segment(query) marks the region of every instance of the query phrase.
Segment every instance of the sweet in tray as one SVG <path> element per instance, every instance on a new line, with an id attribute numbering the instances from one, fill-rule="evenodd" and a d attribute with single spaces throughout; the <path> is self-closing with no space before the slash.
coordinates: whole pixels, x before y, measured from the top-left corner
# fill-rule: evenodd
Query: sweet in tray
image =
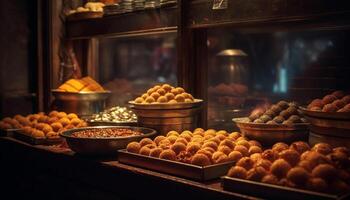
<path id="1" fill-rule="evenodd" d="M 244 157 L 252 155 L 262 152 L 262 148 L 260 143 L 253 140 L 249 140 L 237 132 L 229 133 L 223 130 L 217 131 L 211 129 L 205 130 L 198 128 L 192 132 L 187 130 L 180 133 L 171 130 L 166 136 L 158 136 L 153 140 L 149 138 L 145 138 L 138 142 L 132 142 L 127 145 L 127 151 L 129 152 L 162 159 L 181 162 L 201 166 L 206 166 L 214 164 L 229 162 L 235 162 Z"/>
<path id="2" fill-rule="evenodd" d="M 263 109 L 263 110 L 260 109 L 252 112 L 252 113 L 249 117 L 249 121 L 253 123 L 262 124 L 262 123 L 271 124 L 280 124 L 291 125 L 297 123 L 305 123 L 306 121 L 303 117 L 299 115 L 298 108 L 298 104 L 294 102 L 280 101 L 278 103 L 271 106 L 267 109 Z"/>
<path id="3" fill-rule="evenodd" d="M 336 91 L 332 93 L 325 96 L 321 99 L 314 99 L 307 107 L 307 109 L 311 111 L 328 112 L 350 112 L 350 95 L 346 95 L 346 93 L 342 91 Z"/>
<path id="4" fill-rule="evenodd" d="M 69 129 L 83 127 L 87 126 L 86 122 L 81 119 L 74 113 L 67 114 L 64 112 L 52 111 L 47 115 L 44 113 L 33 114 L 26 116 L 27 124 L 21 128 L 21 132 L 26 135 L 30 136 L 34 138 L 55 138 L 59 137 L 59 132 L 61 132 Z"/>
<path id="5" fill-rule="evenodd" d="M 102 112 L 92 115 L 89 120 L 91 122 L 111 122 L 120 123 L 131 122 L 135 122 L 137 121 L 137 117 L 134 112 L 126 107 L 115 106 L 115 107 L 110 108 L 105 110 Z"/>
<path id="6" fill-rule="evenodd" d="M 306 142 L 293 142 L 290 146 L 284 143 L 277 143 L 270 149 L 265 150 L 261 153 L 256 153 L 248 157 L 243 157 L 228 171 L 227 176 L 234 178 L 244 179 L 254 181 L 270 184 L 316 191 L 324 193 L 330 193 L 341 194 L 350 191 L 350 150 L 345 147 L 332 148 L 329 144 L 323 143 L 318 143 L 311 148 Z"/>
<path id="7" fill-rule="evenodd" d="M 103 92 L 105 91 L 103 87 L 93 79 L 91 77 L 87 76 L 80 79 L 70 79 L 61 85 L 57 90 L 57 91 L 66 92 L 71 92 L 75 93 L 82 92 Z"/>
<path id="8" fill-rule="evenodd" d="M 157 85 L 147 90 L 142 96 L 138 97 L 134 100 L 134 103 L 141 104 L 162 104 L 167 103 L 171 104 L 180 103 L 190 103 L 194 102 L 194 99 L 192 95 L 186 92 L 183 88 L 179 87 L 174 87 L 168 84 L 164 84 L 162 85 Z"/>
<path id="9" fill-rule="evenodd" d="M 29 124 L 29 121 L 27 117 L 20 115 L 15 115 L 13 118 L 9 117 L 7 117 L 3 118 L 0 122 L 0 129 L 4 130 L 13 129 L 19 129 Z"/>

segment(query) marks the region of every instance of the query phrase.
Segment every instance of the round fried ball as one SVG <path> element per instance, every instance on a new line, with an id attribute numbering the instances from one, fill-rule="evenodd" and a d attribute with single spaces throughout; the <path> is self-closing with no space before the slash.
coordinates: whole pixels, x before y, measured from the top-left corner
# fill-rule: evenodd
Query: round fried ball
<path id="1" fill-rule="evenodd" d="M 255 121 L 256 120 L 260 117 L 260 114 L 258 113 L 253 113 L 248 117 L 251 122 Z"/>
<path id="2" fill-rule="evenodd" d="M 244 179 L 246 179 L 247 175 L 247 170 L 245 168 L 238 166 L 234 166 L 229 169 L 231 170 L 229 170 L 227 175 L 230 177 Z"/>
<path id="3" fill-rule="evenodd" d="M 238 151 L 239 152 L 244 156 L 248 156 L 249 155 L 249 151 L 248 150 L 245 146 L 241 145 L 237 145 L 234 147 L 234 151 Z"/>
<path id="4" fill-rule="evenodd" d="M 59 138 L 59 134 L 56 132 L 51 131 L 47 133 L 46 136 L 48 138 Z"/>
<path id="5" fill-rule="evenodd" d="M 346 94 L 342 91 L 338 90 L 336 91 L 335 91 L 330 95 L 332 95 L 339 99 L 343 98 L 345 95 Z"/>
<path id="6" fill-rule="evenodd" d="M 345 102 L 347 104 L 349 104 L 350 102 L 350 95 L 345 95 L 347 96 L 344 96 L 341 100 Z"/>
<path id="7" fill-rule="evenodd" d="M 216 144 L 214 141 L 207 141 L 209 142 L 205 142 L 202 147 L 202 148 L 207 147 L 209 147 L 215 150 L 218 148 L 217 142 Z"/>
<path id="8" fill-rule="evenodd" d="M 192 155 L 194 154 L 199 150 L 200 150 L 201 147 L 200 144 L 196 143 L 189 143 L 186 148 L 186 151 L 192 154 Z"/>
<path id="9" fill-rule="evenodd" d="M 283 101 L 279 101 L 277 104 L 281 109 L 285 109 L 288 108 L 289 105 L 288 102 L 281 100 Z"/>
<path id="10" fill-rule="evenodd" d="M 175 96 L 175 100 L 178 102 L 185 102 L 185 97 L 184 99 L 183 95 L 179 94 Z"/>
<path id="11" fill-rule="evenodd" d="M 322 100 L 323 99 L 317 99 L 313 100 L 308 106 L 308 109 L 312 109 L 310 108 L 315 107 L 321 108 L 325 105 L 324 104 Z"/>
<path id="12" fill-rule="evenodd" d="M 159 103 L 166 103 L 168 101 L 166 97 L 164 96 L 162 96 L 158 98 L 157 101 Z"/>
<path id="13" fill-rule="evenodd" d="M 224 154 L 229 155 L 231 153 L 232 149 L 225 145 L 220 145 L 217 150 L 224 153 Z"/>
<path id="14" fill-rule="evenodd" d="M 158 158 L 163 150 L 162 148 L 159 147 L 151 149 L 149 156 Z"/>
<path id="15" fill-rule="evenodd" d="M 275 121 L 273 120 L 268 121 L 266 124 L 275 125 L 279 124 Z"/>
<path id="16" fill-rule="evenodd" d="M 293 115 L 286 110 L 284 110 L 280 112 L 282 113 L 278 114 L 285 119 L 288 119 L 289 117 L 289 116 Z"/>
<path id="17" fill-rule="evenodd" d="M 167 100 L 168 101 L 173 100 L 175 97 L 173 93 L 166 93 L 165 96 Z"/>
<path id="18" fill-rule="evenodd" d="M 282 151 L 287 149 L 290 147 L 285 143 L 281 142 L 277 142 L 279 143 L 276 143 L 272 146 L 272 150 L 278 152 L 282 152 Z"/>
<path id="19" fill-rule="evenodd" d="M 251 146 L 248 151 L 248 154 L 251 155 L 257 153 L 262 153 L 262 149 L 260 147 L 256 146 Z"/>
<path id="20" fill-rule="evenodd" d="M 71 113 L 67 115 L 67 118 L 71 120 L 79 117 L 74 113 Z"/>
<path id="21" fill-rule="evenodd" d="M 228 161 L 228 159 L 227 155 L 222 152 L 217 151 L 213 153 L 212 158 L 211 158 L 214 163 L 219 163 Z"/>
<path id="22" fill-rule="evenodd" d="M 61 126 L 65 126 L 64 127 L 70 124 L 70 120 L 66 117 L 62 117 L 64 118 L 60 118 L 59 122 L 63 125 Z"/>
<path id="23" fill-rule="evenodd" d="M 232 151 L 228 156 L 228 161 L 237 162 L 244 156 L 238 151 Z"/>
<path id="24" fill-rule="evenodd" d="M 246 140 L 240 140 L 236 142 L 236 145 L 240 145 L 245 146 L 248 150 L 250 147 L 250 145 L 248 141 Z"/>
<path id="25" fill-rule="evenodd" d="M 254 181 L 258 181 L 260 182 L 264 176 L 266 176 L 268 173 L 265 168 L 261 167 L 255 167 L 251 169 L 247 172 L 247 179 L 250 180 Z"/>
<path id="26" fill-rule="evenodd" d="M 142 94 L 141 98 L 144 99 L 146 99 L 149 95 L 147 93 L 143 93 L 145 94 Z M 135 101 L 136 101 L 136 100 L 135 99 Z"/>
<path id="27" fill-rule="evenodd" d="M 226 139 L 226 136 L 222 135 L 217 135 L 213 138 L 216 138 L 220 140 L 220 141 L 224 141 L 222 140 Z"/>
<path id="28" fill-rule="evenodd" d="M 50 117 L 56 117 L 57 116 L 59 112 L 55 110 L 51 111 L 48 115 Z"/>
<path id="29" fill-rule="evenodd" d="M 309 174 L 308 171 L 301 167 L 295 167 L 291 169 L 290 169 L 287 174 L 287 179 L 297 185 L 304 185 L 309 178 Z"/>
<path id="30" fill-rule="evenodd" d="M 62 118 L 67 117 L 67 114 L 64 112 L 59 112 L 59 114 L 58 112 L 56 116 L 61 119 Z"/>
<path id="31" fill-rule="evenodd" d="M 170 148 L 172 144 L 167 138 L 165 139 L 160 141 L 158 145 L 159 147 L 165 150 L 166 149 L 170 149 Z"/>
<path id="32" fill-rule="evenodd" d="M 331 104 L 326 104 L 322 109 L 323 112 L 336 112 L 338 109 L 335 105 Z"/>
<path id="33" fill-rule="evenodd" d="M 132 142 L 128 144 L 126 149 L 128 152 L 135 153 L 139 153 L 140 149 L 141 149 L 141 145 L 137 142 Z"/>
<path id="34" fill-rule="evenodd" d="M 265 150 L 262 154 L 262 158 L 266 159 L 272 162 L 276 160 L 279 156 L 277 152 L 270 149 Z"/>
<path id="35" fill-rule="evenodd" d="M 63 128 L 62 124 L 58 122 L 54 122 L 56 123 L 52 123 L 51 126 L 53 130 L 53 131 L 57 132 L 61 129 Z"/>
<path id="36" fill-rule="evenodd" d="M 202 154 L 206 155 L 209 159 L 210 160 L 211 159 L 214 152 L 212 152 L 206 149 L 201 149 L 197 151 L 196 154 Z"/>
<path id="37" fill-rule="evenodd" d="M 310 162 L 311 161 L 305 160 L 301 160 L 298 164 L 298 166 L 304 168 L 306 171 L 311 172 L 312 170 L 312 166 Z"/>
<path id="38" fill-rule="evenodd" d="M 191 160 L 191 164 L 202 166 L 210 165 L 211 163 L 210 164 L 210 160 L 205 154 L 199 153 L 198 153 L 194 155 Z"/>
<path id="39" fill-rule="evenodd" d="M 324 192 L 327 191 L 328 187 L 328 185 L 324 179 L 320 178 L 310 178 L 307 180 L 306 187 L 308 189 L 314 191 Z"/>
<path id="40" fill-rule="evenodd" d="M 216 150 L 210 147 L 205 147 L 203 148 L 202 146 L 202 149 L 208 151 L 212 153 L 214 153 Z"/>
<path id="41" fill-rule="evenodd" d="M 154 98 L 155 97 L 150 96 L 146 98 L 145 101 L 147 103 L 152 103 L 156 101 Z"/>
<path id="42" fill-rule="evenodd" d="M 141 147 L 145 146 L 149 144 L 154 144 L 154 142 L 149 138 L 144 138 L 140 141 L 139 145 L 140 143 Z"/>
<path id="43" fill-rule="evenodd" d="M 290 164 L 283 159 L 279 159 L 275 160 L 272 164 L 270 168 L 271 173 L 280 178 L 281 178 L 285 177 L 287 173 L 291 168 Z"/>
<path id="44" fill-rule="evenodd" d="M 253 154 L 252 154 L 249 156 L 256 164 L 258 160 L 262 159 L 261 153 L 255 153 Z"/>
<path id="45" fill-rule="evenodd" d="M 329 104 L 338 99 L 337 98 L 337 97 L 333 95 L 326 95 L 322 100 L 324 104 Z"/>
<path id="46" fill-rule="evenodd" d="M 264 176 L 261 181 L 263 183 L 272 184 L 277 185 L 278 183 L 279 182 L 277 177 L 272 174 L 268 174 Z"/>
<path id="47" fill-rule="evenodd" d="M 169 149 L 165 150 L 163 150 L 159 157 L 159 158 L 169 160 L 174 160 L 172 161 L 176 160 L 176 154 L 173 150 Z"/>
<path id="48" fill-rule="evenodd" d="M 335 178 L 337 174 L 337 171 L 332 165 L 328 164 L 318 164 L 312 171 L 312 176 L 315 177 L 321 178 L 325 180 L 331 180 Z"/>
<path id="49" fill-rule="evenodd" d="M 176 131 L 169 131 L 166 136 L 168 137 L 173 135 L 178 136 L 179 136 L 179 133 Z"/>
<path id="50" fill-rule="evenodd" d="M 306 151 L 310 150 L 310 145 L 309 147 L 308 143 L 301 141 L 296 141 L 298 142 L 293 142 L 290 146 L 291 149 L 295 150 L 300 154 L 304 153 Z"/>
<path id="51" fill-rule="evenodd" d="M 219 140 L 220 144 L 218 145 L 223 146 L 221 145 L 225 146 L 230 147 L 228 148 L 232 149 L 236 146 L 235 145 L 232 141 L 228 139 L 225 139 L 220 142 Z M 216 139 L 215 137 L 214 139 Z"/>
<path id="52" fill-rule="evenodd" d="M 315 145 L 314 145 L 312 149 L 312 150 L 322 154 L 325 155 L 326 155 L 332 152 L 332 149 L 330 145 L 326 143 L 319 143 Z"/>
<path id="53" fill-rule="evenodd" d="M 338 109 L 344 108 L 343 107 L 347 104 L 345 102 L 339 99 L 337 100 L 336 100 L 331 104 L 333 105 Z"/>
<path id="54" fill-rule="evenodd" d="M 228 138 L 234 141 L 241 137 L 241 134 L 238 132 L 232 132 L 232 133 L 228 135 Z"/>
<path id="55" fill-rule="evenodd" d="M 36 138 L 45 138 L 45 135 L 43 131 L 38 130 L 34 130 L 32 133 L 32 136 Z"/>
<path id="56" fill-rule="evenodd" d="M 169 104 L 173 104 L 178 103 L 175 99 L 173 99 L 168 102 Z"/>
<path id="57" fill-rule="evenodd" d="M 170 135 L 172 136 L 168 136 L 167 139 L 172 143 L 170 144 L 174 144 L 178 137 L 174 135 Z"/>
<path id="58" fill-rule="evenodd" d="M 185 151 L 186 149 L 186 145 L 185 145 L 182 143 L 175 143 L 171 146 L 171 150 L 173 150 L 176 154 L 176 155 L 180 153 L 181 151 Z"/>
<path id="59" fill-rule="evenodd" d="M 248 142 L 250 146 L 257 146 L 261 148 L 262 148 L 262 146 L 258 141 L 254 140 L 249 140 Z"/>
<path id="60" fill-rule="evenodd" d="M 288 162 L 291 166 L 295 166 L 299 161 L 300 159 L 300 154 L 296 151 L 292 149 L 286 149 L 288 150 L 283 150 L 283 151 L 279 153 L 279 158 L 281 158 Z"/>
<path id="61" fill-rule="evenodd" d="M 349 149 L 346 147 L 335 147 L 337 148 L 333 148 L 333 152 L 336 152 L 334 153 L 339 152 L 345 153 L 347 156 L 350 156 L 350 149 Z"/>
<path id="62" fill-rule="evenodd" d="M 149 147 L 145 146 L 141 147 L 141 148 L 139 152 L 141 155 L 148 156 L 150 155 L 151 149 Z"/>
<path id="63" fill-rule="evenodd" d="M 305 157 L 305 160 L 309 161 L 311 166 L 312 166 L 312 168 L 319 164 L 323 164 L 328 163 L 330 162 L 328 158 L 324 155 L 314 151 L 310 151 L 312 152 L 306 152 L 304 154 L 306 153 L 306 155 L 302 157 Z"/>
<path id="64" fill-rule="evenodd" d="M 265 123 L 271 120 L 272 118 L 268 115 L 263 115 L 259 118 L 262 122 L 263 120 L 263 123 Z"/>
<path id="65" fill-rule="evenodd" d="M 297 115 L 291 115 L 288 119 L 288 121 L 292 121 L 294 123 L 300 123 L 301 122 L 301 118 Z"/>
<path id="66" fill-rule="evenodd" d="M 50 125 L 46 124 L 45 124 L 42 130 L 45 134 L 46 134 L 53 131 L 53 129 Z"/>
<path id="67" fill-rule="evenodd" d="M 162 88 L 161 88 L 157 90 L 157 93 L 161 96 L 165 95 L 166 93 L 166 91 Z"/>
<path id="68" fill-rule="evenodd" d="M 253 160 L 251 158 L 247 157 L 244 157 L 240 159 L 236 164 L 236 166 L 239 166 L 245 168 L 246 170 L 250 170 L 253 166 L 254 168 L 254 164 L 255 164 Z"/>
<path id="69" fill-rule="evenodd" d="M 154 139 L 154 143 L 155 141 L 156 145 L 159 145 L 160 141 L 164 140 L 165 138 L 166 140 L 166 137 L 162 135 L 158 136 Z"/>
<path id="70" fill-rule="evenodd" d="M 162 89 L 168 92 L 171 91 L 172 88 L 173 87 L 168 84 L 163 84 L 161 87 Z"/>
<path id="71" fill-rule="evenodd" d="M 175 142 L 177 143 L 180 142 L 178 143 L 183 143 L 185 145 L 189 144 L 188 143 L 188 142 L 185 138 L 179 137 L 178 137 Z"/>
<path id="72" fill-rule="evenodd" d="M 263 121 L 263 120 L 259 118 L 259 119 L 254 120 L 253 122 L 256 123 L 265 123 L 265 121 Z"/>
<path id="73" fill-rule="evenodd" d="M 265 115 L 271 116 L 269 117 L 272 118 L 277 115 L 276 114 L 276 113 L 272 110 L 271 109 L 267 110 L 264 114 Z"/>
<path id="74" fill-rule="evenodd" d="M 265 159 L 261 159 L 257 161 L 255 166 L 260 166 L 264 168 L 268 171 L 269 171 L 272 164 L 269 160 Z"/>

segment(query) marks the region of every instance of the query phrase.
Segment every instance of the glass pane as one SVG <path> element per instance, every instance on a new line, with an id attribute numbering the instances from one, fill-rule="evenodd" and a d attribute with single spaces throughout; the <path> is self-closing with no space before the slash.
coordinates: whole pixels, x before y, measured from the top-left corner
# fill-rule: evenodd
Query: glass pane
<path id="1" fill-rule="evenodd" d="M 145 91 L 152 86 L 159 83 L 168 83 L 174 86 L 177 86 L 176 53 L 176 33 L 172 33 L 170 34 L 166 34 L 143 37 L 121 38 L 107 38 L 99 40 L 99 80 L 105 88 L 110 90 L 114 93 L 111 98 L 109 98 L 108 106 L 119 105 L 125 105 L 129 101 L 141 95 Z"/>
<path id="2" fill-rule="evenodd" d="M 209 30 L 208 38 L 209 86 L 208 91 L 209 97 L 208 123 L 210 127 L 223 127 L 219 125 L 225 124 L 228 129 L 233 129 L 232 118 L 247 116 L 254 108 L 281 100 L 296 101 L 305 106 L 312 99 L 322 97 L 332 91 L 341 89 L 346 90 L 350 88 L 350 83 L 347 79 L 350 73 L 349 58 L 346 49 L 350 42 L 347 36 L 350 32 L 346 30 L 283 32 L 255 32 L 247 30 L 235 31 L 224 29 Z"/>

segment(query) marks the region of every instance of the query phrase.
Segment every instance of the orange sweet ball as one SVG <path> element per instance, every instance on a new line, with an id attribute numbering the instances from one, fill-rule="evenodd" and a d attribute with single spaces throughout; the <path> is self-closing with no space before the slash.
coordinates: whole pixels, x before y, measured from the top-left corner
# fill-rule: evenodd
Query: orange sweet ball
<path id="1" fill-rule="evenodd" d="M 149 95 L 146 93 L 144 93 L 141 97 L 142 99 L 146 99 Z"/>
<path id="2" fill-rule="evenodd" d="M 175 96 L 175 100 L 178 102 L 184 102 L 185 100 L 185 98 L 180 94 L 179 94 Z"/>
<path id="3" fill-rule="evenodd" d="M 141 155 L 148 156 L 150 155 L 151 149 L 149 147 L 145 146 L 141 147 L 141 148 L 139 152 Z"/>
<path id="4" fill-rule="evenodd" d="M 160 87 L 167 92 L 171 91 L 173 87 L 168 84 L 164 84 Z"/>
<path id="5" fill-rule="evenodd" d="M 175 95 L 171 93 L 166 93 L 164 97 L 168 98 L 167 99 L 167 101 L 173 100 L 175 97 Z"/>
<path id="6" fill-rule="evenodd" d="M 139 153 L 140 149 L 141 149 L 141 145 L 137 142 L 132 142 L 128 144 L 126 149 L 128 152 L 135 153 Z"/>
<path id="7" fill-rule="evenodd" d="M 49 113 L 49 117 L 56 117 L 57 116 L 59 112 L 55 110 L 54 110 Z"/>
<path id="8" fill-rule="evenodd" d="M 238 151 L 232 151 L 228 156 L 228 160 L 230 161 L 237 162 L 244 156 Z"/>
<path id="9" fill-rule="evenodd" d="M 158 98 L 157 101 L 159 103 L 166 103 L 168 101 L 166 97 L 164 96 L 162 96 Z"/>
<path id="10" fill-rule="evenodd" d="M 150 96 L 154 98 L 156 101 L 161 95 L 157 92 L 153 92 Z"/>
<path id="11" fill-rule="evenodd" d="M 67 115 L 67 118 L 71 120 L 79 117 L 74 113 L 71 113 Z"/>
<path id="12" fill-rule="evenodd" d="M 159 145 L 160 141 L 164 140 L 165 138 L 166 140 L 166 137 L 162 135 L 158 136 L 154 139 L 154 143 L 155 141 L 156 145 Z"/>
<path id="13" fill-rule="evenodd" d="M 176 154 L 176 155 L 180 153 L 181 151 L 185 151 L 186 149 L 186 145 L 182 143 L 175 143 L 171 146 L 171 150 L 173 150 Z"/>
<path id="14" fill-rule="evenodd" d="M 147 103 L 151 103 L 155 102 L 155 99 L 151 96 L 150 96 L 146 98 L 145 101 Z"/>
<path id="15" fill-rule="evenodd" d="M 230 177 L 244 179 L 246 179 L 247 175 L 247 170 L 245 168 L 238 166 L 233 166 L 233 167 L 229 169 L 231 170 L 229 170 L 227 175 Z"/>
<path id="16" fill-rule="evenodd" d="M 136 104 L 137 103 L 141 103 L 145 100 L 141 97 L 139 97 L 134 100 Z"/>
<path id="17" fill-rule="evenodd" d="M 199 150 L 200 150 L 201 147 L 200 144 L 191 142 L 191 143 L 188 144 L 186 148 L 186 151 L 192 154 L 192 155 L 194 154 Z"/>
<path id="18" fill-rule="evenodd" d="M 210 164 L 210 160 L 205 154 L 199 153 L 198 153 L 194 155 L 191 160 L 191 164 L 202 166 L 210 165 L 211 163 Z"/>
<path id="19" fill-rule="evenodd" d="M 169 160 L 174 160 L 172 161 L 176 160 L 176 154 L 173 150 L 169 149 L 165 150 L 163 150 L 159 157 L 159 158 Z"/>
<path id="20" fill-rule="evenodd" d="M 143 138 L 140 142 L 141 147 L 145 146 L 149 144 L 154 144 L 154 142 L 149 138 Z"/>
<path id="21" fill-rule="evenodd" d="M 67 116 L 68 115 L 64 112 L 61 112 L 57 113 L 57 115 L 58 118 L 63 118 Z"/>
<path id="22" fill-rule="evenodd" d="M 59 120 L 59 122 L 63 125 L 61 126 L 65 126 L 64 127 L 70 124 L 70 120 L 66 117 L 64 117 Z"/>
<path id="23" fill-rule="evenodd" d="M 162 96 L 166 94 L 166 91 L 163 89 L 161 88 L 157 90 L 157 94 L 158 93 Z"/>
<path id="24" fill-rule="evenodd" d="M 220 145 L 217 150 L 227 155 L 229 155 L 231 153 L 232 149 L 227 146 L 223 145 Z"/>
<path id="25" fill-rule="evenodd" d="M 156 148 L 151 149 L 150 154 L 149 156 L 158 158 L 163 150 L 162 148 L 158 147 Z"/>

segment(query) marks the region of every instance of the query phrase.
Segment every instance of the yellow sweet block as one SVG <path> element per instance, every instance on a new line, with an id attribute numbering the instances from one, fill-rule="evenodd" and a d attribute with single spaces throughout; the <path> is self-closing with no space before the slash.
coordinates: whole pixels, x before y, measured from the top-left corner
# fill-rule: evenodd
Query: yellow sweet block
<path id="1" fill-rule="evenodd" d="M 83 81 L 76 79 L 72 79 L 68 80 L 65 84 L 67 84 L 71 86 L 77 90 L 77 91 L 81 91 L 87 84 Z"/>

